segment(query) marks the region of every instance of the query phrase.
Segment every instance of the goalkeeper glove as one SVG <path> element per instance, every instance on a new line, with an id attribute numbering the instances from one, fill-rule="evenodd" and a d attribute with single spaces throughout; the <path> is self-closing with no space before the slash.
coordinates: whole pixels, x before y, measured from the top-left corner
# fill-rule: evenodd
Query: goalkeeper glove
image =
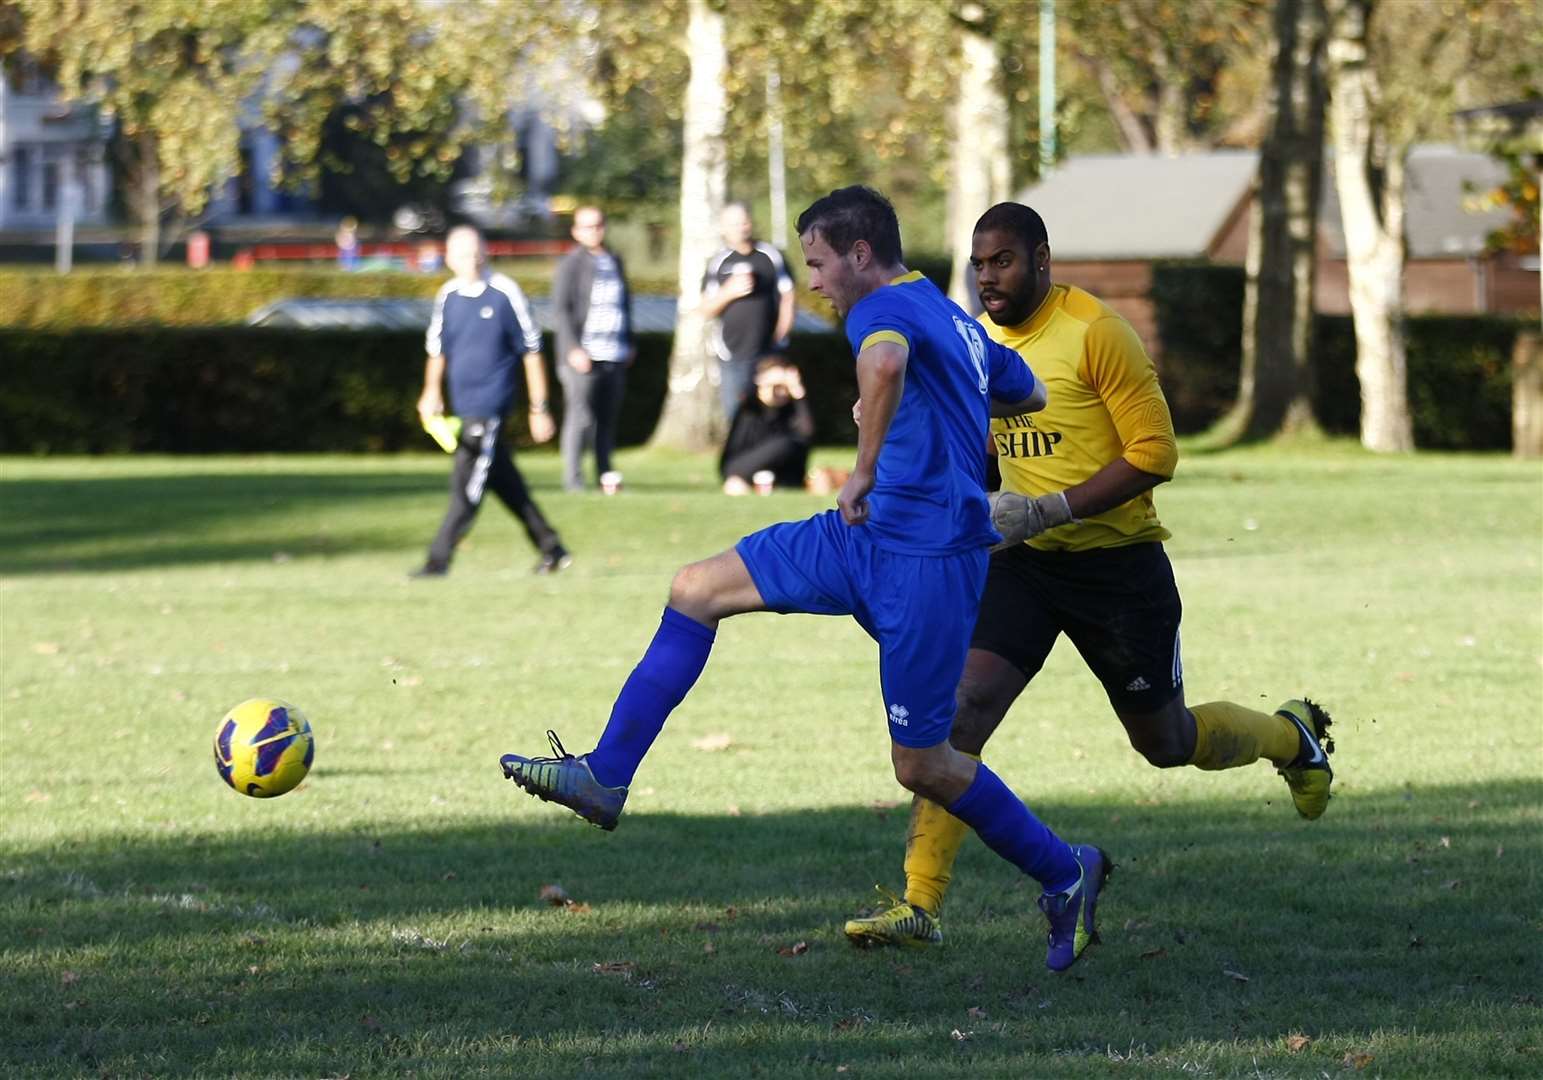
<path id="1" fill-rule="evenodd" d="M 1021 543 L 1049 529 L 1065 524 L 1078 522 L 1071 512 L 1064 493 L 1059 491 L 1036 497 L 1030 497 L 1014 492 L 1000 491 L 988 494 L 993 527 L 1003 536 L 1002 542 L 993 546 L 991 550 L 1001 550 Z"/>

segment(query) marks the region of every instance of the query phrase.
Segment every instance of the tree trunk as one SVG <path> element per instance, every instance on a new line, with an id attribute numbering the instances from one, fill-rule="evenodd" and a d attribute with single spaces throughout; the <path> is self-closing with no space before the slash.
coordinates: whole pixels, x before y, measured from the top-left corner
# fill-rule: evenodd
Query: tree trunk
<path id="1" fill-rule="evenodd" d="M 1404 226 L 1404 147 L 1390 147 L 1387 126 L 1377 113 L 1380 85 L 1369 47 L 1373 0 L 1341 0 L 1334 18 L 1328 49 L 1336 186 L 1341 205 L 1346 248 L 1350 298 L 1357 345 L 1356 371 L 1361 393 L 1361 443 L 1369 449 L 1382 452 L 1405 452 L 1414 449 L 1409 405 L 1403 317 L 1402 273 L 1405 255 Z"/>
<path id="2" fill-rule="evenodd" d="M 1224 441 L 1254 441 L 1285 432 L 1317 429 L 1312 410 L 1314 381 L 1310 358 L 1316 266 L 1316 220 L 1322 184 L 1322 150 L 1326 89 L 1322 66 L 1328 22 L 1322 0 L 1279 0 L 1275 12 L 1276 49 L 1272 65 L 1271 124 L 1262 146 L 1251 214 L 1244 315 L 1243 358 L 1238 402 L 1218 427 Z"/>
<path id="3" fill-rule="evenodd" d="M 687 36 L 690 73 L 684 112 L 684 141 L 680 205 L 679 308 L 670 362 L 668 393 L 651 445 L 701 451 L 720 444 L 726 428 L 715 383 L 716 361 L 707 347 L 702 317 L 696 312 L 700 301 L 700 284 L 706 263 L 719 245 L 718 218 L 725 200 L 727 169 L 725 135 L 727 102 L 723 79 L 727 64 L 723 16 L 703 0 L 690 0 Z"/>
<path id="4" fill-rule="evenodd" d="M 1154 67 L 1157 78 L 1155 98 L 1154 132 L 1157 152 L 1166 156 L 1176 156 L 1184 150 L 1188 140 L 1188 103 L 1185 91 L 1186 73 L 1177 69 L 1172 59 L 1162 47 L 1158 45 L 1153 52 Z"/>
<path id="5" fill-rule="evenodd" d="M 157 267 L 159 259 L 161 200 L 158 149 L 153 135 L 146 133 L 136 139 L 138 151 L 138 181 L 136 197 L 140 231 L 140 266 L 147 268 Z"/>
<path id="6" fill-rule="evenodd" d="M 1529 331 L 1518 334 L 1513 347 L 1512 366 L 1512 382 L 1513 456 L 1526 459 L 1543 459 L 1543 333 Z"/>
<path id="7" fill-rule="evenodd" d="M 962 53 L 957 97 L 952 114 L 952 184 L 949 190 L 948 211 L 951 258 L 950 298 L 968 311 L 979 309 L 973 277 L 968 268 L 975 222 L 985 210 L 1009 197 L 1008 109 L 1000 78 L 1000 59 L 995 41 L 966 23 L 979 8 L 972 4 L 963 8 L 961 20 Z"/>

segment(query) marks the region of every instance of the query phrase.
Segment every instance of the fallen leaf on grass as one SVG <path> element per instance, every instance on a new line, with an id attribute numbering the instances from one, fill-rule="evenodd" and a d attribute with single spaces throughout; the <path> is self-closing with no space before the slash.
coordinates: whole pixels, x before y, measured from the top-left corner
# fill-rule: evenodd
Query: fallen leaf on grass
<path id="1" fill-rule="evenodd" d="M 685 1052 L 689 1049 L 687 1044 L 684 1041 L 678 1040 L 672 1044 L 672 1052 L 681 1053 Z"/>
<path id="2" fill-rule="evenodd" d="M 33 644 L 33 650 L 36 654 L 43 655 L 54 655 L 59 652 L 60 646 L 54 642 L 38 642 Z"/>
<path id="3" fill-rule="evenodd" d="M 577 902 L 571 898 L 560 884 L 548 884 L 541 887 L 538 893 L 538 899 L 552 906 L 561 908 L 572 913 L 588 913 L 591 909 L 587 903 Z"/>
<path id="4" fill-rule="evenodd" d="M 636 971 L 636 963 L 629 961 L 622 961 L 618 962 L 596 962 L 592 968 L 592 973 L 601 974 L 620 974 L 629 978 Z"/>
<path id="5" fill-rule="evenodd" d="M 1140 954 L 1140 959 L 1154 959 L 1164 957 L 1168 954 L 1166 948 L 1160 946 L 1145 951 Z"/>
<path id="6" fill-rule="evenodd" d="M 1439 842 L 1440 847 L 1449 849 L 1451 846 L 1451 841 L 1450 836 L 1444 836 L 1446 835 L 1440 837 Z"/>
<path id="7" fill-rule="evenodd" d="M 833 1031 L 839 1032 L 852 1031 L 861 1027 L 865 1020 L 859 1016 L 852 1017 L 845 1017 L 834 1022 L 833 1027 Z"/>
<path id="8" fill-rule="evenodd" d="M 1364 1070 L 1374 1059 L 1374 1055 L 1364 1052 L 1348 1052 L 1342 1060 L 1342 1066 L 1352 1067 L 1358 1070 Z"/>
<path id="9" fill-rule="evenodd" d="M 1287 1050 L 1292 1053 L 1297 1053 L 1303 1050 L 1311 1041 L 1310 1037 L 1303 1034 L 1291 1034 L 1286 1038 L 1285 1043 Z"/>
<path id="10" fill-rule="evenodd" d="M 710 956 L 715 955 L 716 951 L 716 947 L 713 942 L 708 941 L 704 943 L 703 954 Z"/>
<path id="11" fill-rule="evenodd" d="M 693 740 L 691 746 L 695 749 L 706 752 L 711 752 L 725 750 L 732 744 L 732 737 L 726 733 L 715 733 Z"/>
<path id="12" fill-rule="evenodd" d="M 1248 976 L 1238 971 L 1227 969 L 1223 969 L 1223 974 L 1237 981 L 1245 983 L 1250 981 Z"/>
<path id="13" fill-rule="evenodd" d="M 802 955 L 808 952 L 809 947 L 806 941 L 799 941 L 790 946 L 782 946 L 777 948 L 777 953 L 782 956 L 788 957 Z"/>
<path id="14" fill-rule="evenodd" d="M 24 801 L 28 803 L 39 803 L 48 801 L 51 797 L 48 793 L 44 792 L 39 789 L 34 788 L 24 797 Z"/>
<path id="15" fill-rule="evenodd" d="M 956 1028 L 951 1031 L 951 1037 L 957 1041 L 965 1041 L 972 1038 L 974 1031 L 966 1032 Z"/>
<path id="16" fill-rule="evenodd" d="M 79 979 L 79 974 L 72 970 L 65 970 L 60 977 L 60 984 L 64 986 L 68 986 L 76 983 Z"/>
<path id="17" fill-rule="evenodd" d="M 362 1026 L 369 1030 L 375 1031 L 380 1029 L 381 1025 L 377 1019 L 371 1015 L 367 1014 L 361 1017 L 360 1022 Z"/>
<path id="18" fill-rule="evenodd" d="M 1460 888 L 1463 884 L 1463 879 L 1453 879 L 1443 883 L 1443 888 L 1454 891 Z"/>
<path id="19" fill-rule="evenodd" d="M 983 1020 L 987 1019 L 987 1014 L 985 1010 L 978 1006 L 972 1006 L 967 1009 L 967 1016 L 972 1019 Z"/>

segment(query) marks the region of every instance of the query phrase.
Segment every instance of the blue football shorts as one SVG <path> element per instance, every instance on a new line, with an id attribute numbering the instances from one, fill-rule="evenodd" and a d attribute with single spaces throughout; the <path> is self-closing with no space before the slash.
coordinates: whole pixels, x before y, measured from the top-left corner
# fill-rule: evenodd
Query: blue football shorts
<path id="1" fill-rule="evenodd" d="M 955 712 L 955 691 L 963 668 L 987 572 L 988 554 L 984 548 L 947 556 L 908 555 L 885 550 L 870 542 L 866 528 L 847 526 L 833 509 L 801 521 L 780 523 L 746 536 L 735 546 L 769 611 L 852 616 L 880 647 L 880 682 L 892 740 L 907 747 L 928 747 L 948 739 Z"/>

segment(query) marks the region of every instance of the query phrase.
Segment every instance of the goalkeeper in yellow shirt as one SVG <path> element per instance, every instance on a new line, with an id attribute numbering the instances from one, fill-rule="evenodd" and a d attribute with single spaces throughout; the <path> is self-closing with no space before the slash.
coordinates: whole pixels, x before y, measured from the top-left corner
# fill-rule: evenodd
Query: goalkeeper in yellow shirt
<path id="1" fill-rule="evenodd" d="M 1222 770 L 1267 760 L 1284 776 L 1299 815 L 1314 820 L 1326 809 L 1332 779 L 1328 713 L 1305 699 L 1289 700 L 1269 715 L 1227 701 L 1185 706 L 1179 636 L 1181 602 L 1162 542 L 1170 536 L 1156 515 L 1151 489 L 1172 478 L 1178 457 L 1171 417 L 1152 363 L 1132 327 L 1112 309 L 1080 288 L 1052 283 L 1047 229 L 1037 212 L 1019 203 L 1001 203 L 986 211 L 975 227 L 971 257 L 989 336 L 1024 355 L 1048 387 L 1048 404 L 1041 412 L 991 421 L 991 445 L 999 464 L 1003 489 L 991 496 L 994 524 L 1005 540 L 994 551 L 957 698 L 951 741 L 956 749 L 977 757 L 1009 708 L 1041 668 L 1059 634 L 1065 632 L 1102 685 L 1134 748 L 1155 766 Z M 942 942 L 940 914 L 954 861 L 968 827 L 919 795 L 913 803 L 905 856 L 906 892 L 874 916 L 847 921 L 844 932 L 854 944 L 936 945 Z"/>

